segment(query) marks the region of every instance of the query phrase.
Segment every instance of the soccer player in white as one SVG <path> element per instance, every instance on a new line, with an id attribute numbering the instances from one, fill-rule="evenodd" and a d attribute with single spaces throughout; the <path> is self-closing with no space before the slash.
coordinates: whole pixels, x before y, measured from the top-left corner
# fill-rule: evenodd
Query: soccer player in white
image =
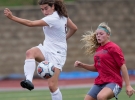
<path id="1" fill-rule="evenodd" d="M 36 66 L 36 61 L 39 62 L 47 60 L 53 63 L 55 67 L 55 72 L 53 76 L 47 80 L 50 91 L 51 92 L 52 100 L 62 100 L 62 95 L 59 89 L 58 84 L 58 79 L 66 60 L 67 46 L 67 39 L 68 39 L 77 31 L 77 27 L 71 20 L 68 16 L 65 5 L 64 4 L 62 1 L 63 0 L 39 0 L 39 4 L 42 12 L 45 16 L 45 17 L 39 20 L 32 21 L 30 20 L 20 18 L 13 15 L 11 11 L 7 8 L 5 8 L 4 13 L 9 19 L 19 23 L 30 27 L 34 27 L 39 26 L 43 27 L 43 30 L 45 35 L 45 39 L 42 46 L 42 44 L 40 44 L 26 51 L 26 57 L 24 67 L 24 71 L 26 78 L 25 80 L 24 80 L 20 83 L 23 88 L 28 88 L 26 89 L 30 90 L 34 89 L 34 85 L 32 84 L 33 76 Z M 69 30 L 67 32 L 67 28 L 68 26 Z"/>

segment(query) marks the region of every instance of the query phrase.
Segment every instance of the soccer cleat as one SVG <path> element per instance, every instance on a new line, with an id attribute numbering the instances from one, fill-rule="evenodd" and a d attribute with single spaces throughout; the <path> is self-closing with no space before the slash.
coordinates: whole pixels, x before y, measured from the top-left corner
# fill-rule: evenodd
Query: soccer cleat
<path id="1" fill-rule="evenodd" d="M 24 80 L 20 82 L 20 85 L 24 88 L 26 88 L 31 91 L 33 88 L 34 90 L 34 85 L 32 84 L 33 83 L 28 80 Z"/>

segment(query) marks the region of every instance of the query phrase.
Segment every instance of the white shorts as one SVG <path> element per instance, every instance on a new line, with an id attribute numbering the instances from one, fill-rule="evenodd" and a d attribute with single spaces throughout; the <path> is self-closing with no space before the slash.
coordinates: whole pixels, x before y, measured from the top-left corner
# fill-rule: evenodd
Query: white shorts
<path id="1" fill-rule="evenodd" d="M 58 53 L 54 53 L 47 51 L 47 48 L 43 48 L 45 47 L 41 44 L 40 43 L 37 47 L 40 49 L 42 53 L 45 58 L 45 60 L 46 60 L 54 64 L 54 66 L 62 71 L 62 69 L 64 65 L 66 60 L 66 56 L 65 55 L 63 56 Z"/>

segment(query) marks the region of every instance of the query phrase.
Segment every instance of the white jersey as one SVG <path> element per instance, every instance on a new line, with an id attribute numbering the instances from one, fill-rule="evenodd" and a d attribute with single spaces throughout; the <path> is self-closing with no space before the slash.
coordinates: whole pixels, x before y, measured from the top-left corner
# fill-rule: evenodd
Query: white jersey
<path id="1" fill-rule="evenodd" d="M 43 45 L 47 51 L 57 54 L 55 53 L 58 53 L 62 55 L 66 55 L 67 49 L 66 34 L 67 18 L 65 17 L 59 17 L 58 13 L 57 12 L 56 10 L 52 15 L 49 15 L 41 19 L 46 22 L 49 26 L 44 26 L 43 29 L 45 35 L 45 39 L 43 43 Z"/>

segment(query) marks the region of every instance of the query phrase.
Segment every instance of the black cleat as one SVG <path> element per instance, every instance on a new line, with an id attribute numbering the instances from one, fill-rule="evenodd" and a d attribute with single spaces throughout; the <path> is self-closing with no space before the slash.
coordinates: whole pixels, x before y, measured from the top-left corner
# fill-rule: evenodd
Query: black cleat
<path id="1" fill-rule="evenodd" d="M 33 88 L 34 90 L 34 85 L 32 84 L 33 83 L 28 80 L 24 80 L 20 82 L 20 85 L 24 88 L 26 88 L 31 91 Z"/>

